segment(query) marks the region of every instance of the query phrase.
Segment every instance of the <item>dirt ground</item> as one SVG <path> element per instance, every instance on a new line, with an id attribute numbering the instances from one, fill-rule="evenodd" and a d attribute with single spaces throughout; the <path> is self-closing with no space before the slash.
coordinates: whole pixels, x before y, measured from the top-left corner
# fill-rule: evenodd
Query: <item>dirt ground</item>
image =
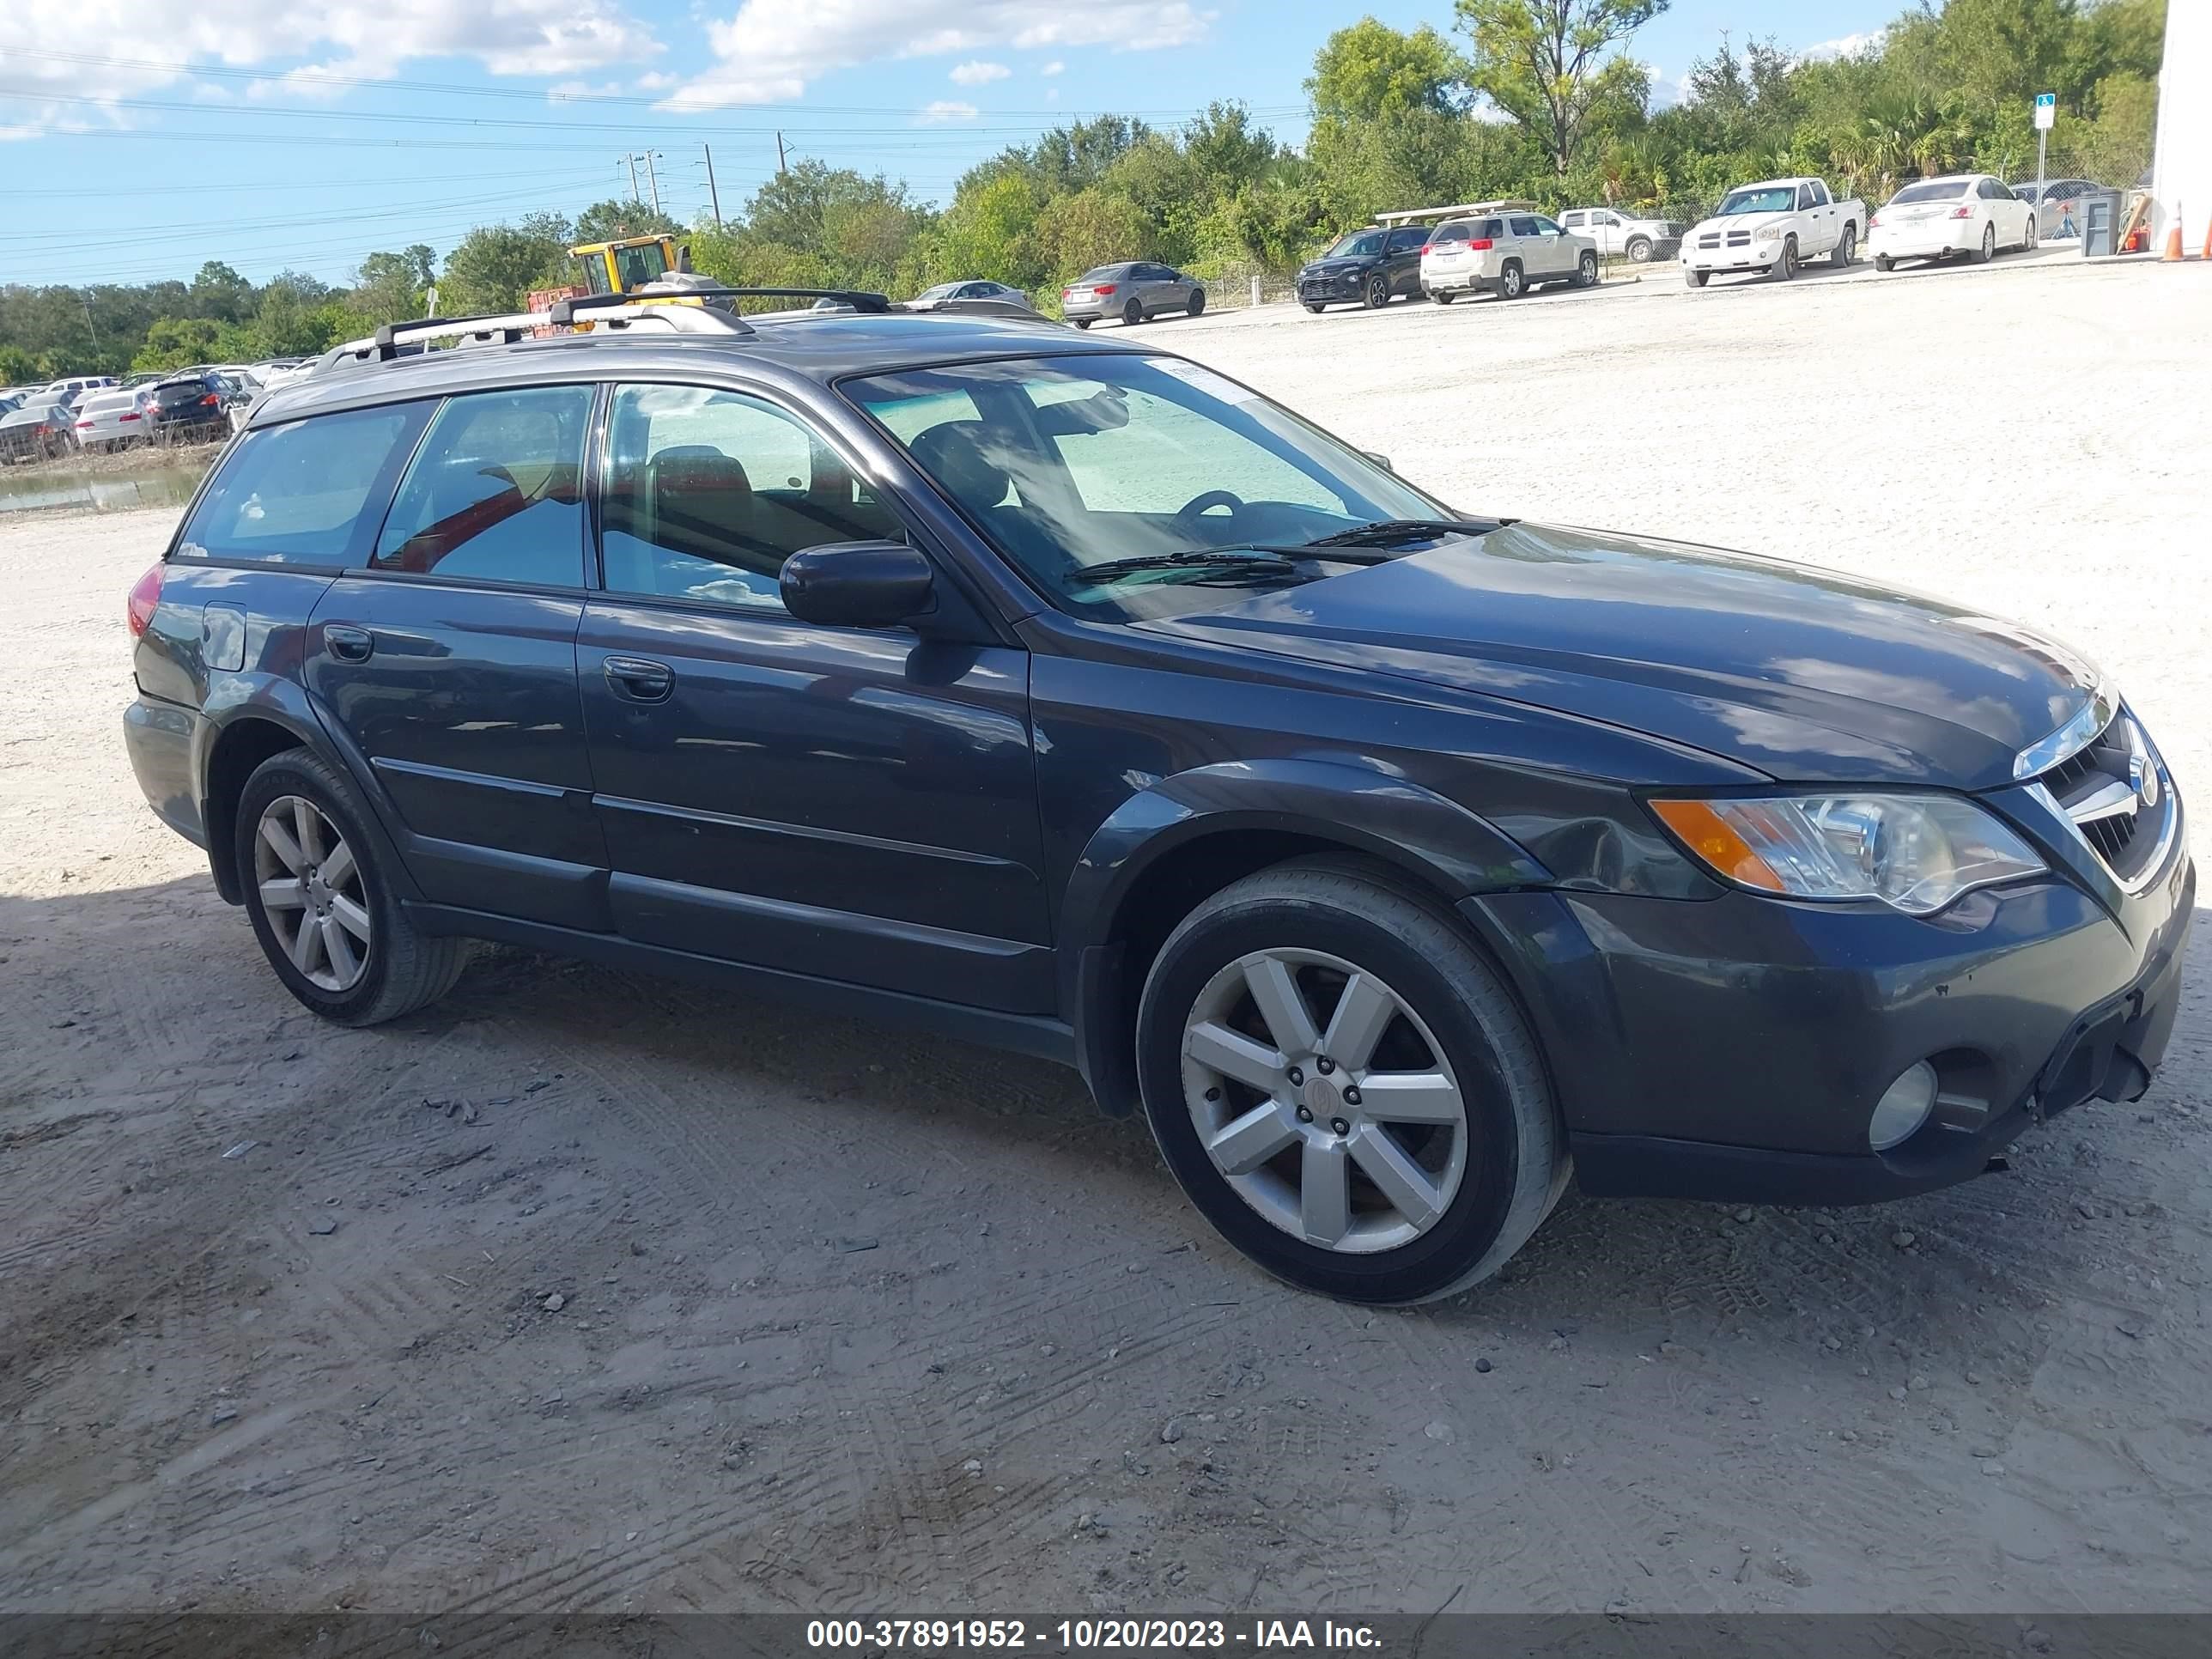
<path id="1" fill-rule="evenodd" d="M 327 1029 L 284 996 L 193 850 L 155 823 L 129 775 L 118 720 L 130 688 L 122 595 L 168 532 L 169 514 L 0 523 L 0 1608 L 744 1609 L 835 1613 L 1706 1609 L 2179 1610 L 2211 1603 L 2212 927 L 2197 927 L 2188 999 L 2164 1076 L 2140 1105 L 2087 1107 L 2021 1145 L 2011 1174 L 1881 1210 L 1822 1212 L 1568 1200 L 1503 1280 L 1435 1309 L 1380 1315 L 1293 1293 L 1247 1268 L 1183 1205 L 1138 1124 L 1103 1121 L 1056 1068 L 599 969 L 485 950 L 445 1004 L 374 1032 Z M 2188 788 L 2210 777 L 2212 271 L 2047 260 L 1919 276 L 1684 292 L 1668 276 L 1601 293 L 1313 318 L 1285 307 L 1152 327 L 1152 337 L 1279 395 L 1471 509 L 1632 527 L 1826 562 L 1967 599 L 2063 634 L 2115 666 Z"/>

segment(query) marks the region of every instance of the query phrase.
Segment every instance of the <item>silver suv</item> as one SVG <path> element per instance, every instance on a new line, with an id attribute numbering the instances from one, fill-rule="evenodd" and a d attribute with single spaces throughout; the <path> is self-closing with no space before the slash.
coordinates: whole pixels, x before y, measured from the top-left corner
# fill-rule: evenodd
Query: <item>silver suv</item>
<path id="1" fill-rule="evenodd" d="M 1506 212 L 1443 222 L 1433 230 L 1421 256 L 1420 281 L 1423 290 L 1439 303 L 1449 303 L 1462 293 L 1486 292 L 1507 299 L 1517 298 L 1529 288 L 1559 281 L 1586 287 L 1595 285 L 1600 274 L 1596 244 L 1589 237 L 1571 234 L 1546 216 L 1532 212 Z"/>

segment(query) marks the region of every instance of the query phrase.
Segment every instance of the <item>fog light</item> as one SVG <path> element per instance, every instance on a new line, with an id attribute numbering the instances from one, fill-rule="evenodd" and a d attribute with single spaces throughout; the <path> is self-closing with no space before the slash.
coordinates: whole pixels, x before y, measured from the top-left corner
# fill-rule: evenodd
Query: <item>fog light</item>
<path id="1" fill-rule="evenodd" d="M 1909 1066 L 1888 1087 L 1873 1111 L 1868 1126 L 1871 1147 L 1879 1152 L 1898 1146 L 1918 1130 L 1928 1118 L 1936 1098 L 1938 1081 L 1936 1071 L 1924 1060 Z"/>

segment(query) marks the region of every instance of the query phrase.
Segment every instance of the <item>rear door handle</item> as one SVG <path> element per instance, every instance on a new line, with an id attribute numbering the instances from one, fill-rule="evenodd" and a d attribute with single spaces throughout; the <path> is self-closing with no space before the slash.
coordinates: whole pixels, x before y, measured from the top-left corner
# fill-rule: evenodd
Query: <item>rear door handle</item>
<path id="1" fill-rule="evenodd" d="M 326 647 L 333 657 L 346 662 L 361 662 L 368 660 L 373 653 L 374 645 L 374 636 L 367 630 L 348 625 L 327 625 L 323 631 Z"/>
<path id="2" fill-rule="evenodd" d="M 623 656 L 609 656 L 603 663 L 603 673 L 617 695 L 635 702 L 654 702 L 666 700 L 673 691 L 674 672 L 667 665 L 654 660 Z"/>

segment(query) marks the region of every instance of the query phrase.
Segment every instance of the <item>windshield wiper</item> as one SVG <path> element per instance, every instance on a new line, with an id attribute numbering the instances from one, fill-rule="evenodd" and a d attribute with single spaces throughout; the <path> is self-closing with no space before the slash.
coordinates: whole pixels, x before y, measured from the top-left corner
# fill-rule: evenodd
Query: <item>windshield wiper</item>
<path id="1" fill-rule="evenodd" d="M 1474 521 L 1437 520 L 1389 520 L 1357 526 L 1318 538 L 1302 545 L 1306 548 L 1340 547 L 1383 547 L 1410 541 L 1437 538 L 1449 534 L 1482 535 L 1502 526 L 1506 520 Z"/>
<path id="2" fill-rule="evenodd" d="M 1078 580 L 1091 585 L 1125 575 L 1158 570 L 1191 569 L 1214 572 L 1231 569 L 1241 574 L 1295 574 L 1294 566 L 1280 550 L 1192 550 L 1115 559 L 1084 568 L 1074 574 Z"/>

